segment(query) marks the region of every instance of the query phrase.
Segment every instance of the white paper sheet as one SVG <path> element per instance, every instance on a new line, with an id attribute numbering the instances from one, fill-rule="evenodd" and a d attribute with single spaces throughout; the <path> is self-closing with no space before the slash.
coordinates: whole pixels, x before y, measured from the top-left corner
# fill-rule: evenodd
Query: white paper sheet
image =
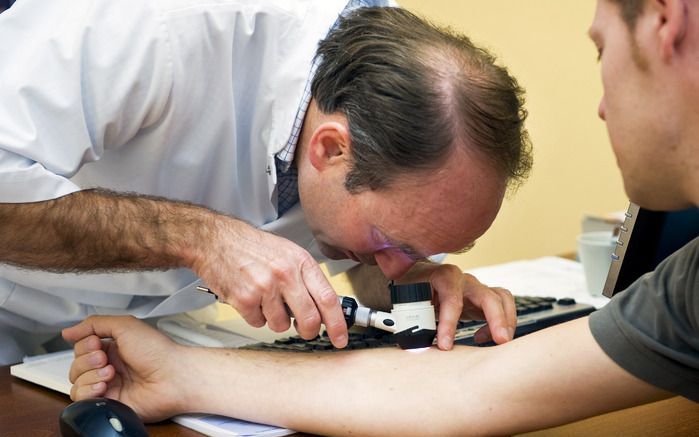
<path id="1" fill-rule="evenodd" d="M 496 286 L 509 289 L 514 295 L 547 296 L 558 298 L 570 297 L 581 303 L 586 303 L 598 308 L 603 306 L 610 300 L 602 296 L 594 296 L 587 292 L 582 266 L 579 262 L 557 257 L 543 257 L 537 259 L 517 261 L 467 270 L 471 274 L 488 286 Z"/>

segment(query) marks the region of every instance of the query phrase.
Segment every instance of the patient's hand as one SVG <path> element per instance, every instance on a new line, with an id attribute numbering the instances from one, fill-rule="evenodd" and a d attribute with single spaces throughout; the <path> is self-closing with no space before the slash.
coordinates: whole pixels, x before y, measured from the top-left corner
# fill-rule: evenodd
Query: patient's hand
<path id="1" fill-rule="evenodd" d="M 132 407 L 145 422 L 159 421 L 181 412 L 182 385 L 189 382 L 188 378 L 183 378 L 178 373 L 184 372 L 178 358 L 186 350 L 148 325 L 132 317 L 93 317 L 88 318 L 79 324 L 63 330 L 63 338 L 74 343 L 75 357 L 70 369 L 71 399 L 76 400 L 94 397 L 105 397 L 118 400 Z"/>

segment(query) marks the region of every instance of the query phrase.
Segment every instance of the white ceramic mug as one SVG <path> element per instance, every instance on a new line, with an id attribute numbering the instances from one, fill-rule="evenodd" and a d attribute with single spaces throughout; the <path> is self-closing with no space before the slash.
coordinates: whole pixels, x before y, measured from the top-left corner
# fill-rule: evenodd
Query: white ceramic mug
<path id="1" fill-rule="evenodd" d="M 612 232 L 606 231 L 582 233 L 577 237 L 578 247 L 578 256 L 583 266 L 587 288 L 589 293 L 593 295 L 601 295 L 611 263 L 611 256 L 616 246 L 617 237 L 614 236 Z"/>

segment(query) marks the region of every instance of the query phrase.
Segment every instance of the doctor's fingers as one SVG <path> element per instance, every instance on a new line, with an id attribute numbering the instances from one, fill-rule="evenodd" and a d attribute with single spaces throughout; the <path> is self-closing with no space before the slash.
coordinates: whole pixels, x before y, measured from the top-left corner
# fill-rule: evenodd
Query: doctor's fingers
<path id="1" fill-rule="evenodd" d="M 285 292 L 284 299 L 295 320 L 294 326 L 296 330 L 302 338 L 307 339 L 315 338 L 319 333 L 321 325 L 321 315 L 314 301 L 302 282 L 290 288 Z"/>
<path id="2" fill-rule="evenodd" d="M 513 338 L 516 325 L 516 311 L 512 295 L 508 290 L 501 288 L 490 288 L 488 293 L 484 293 L 483 297 L 479 303 L 481 307 L 488 325 L 488 329 L 494 341 L 499 344 L 509 341 Z"/>
<path id="3" fill-rule="evenodd" d="M 511 329 L 511 335 L 509 339 L 512 339 L 517 323 L 517 314 L 516 305 L 512 293 L 507 289 L 499 287 L 493 287 L 492 290 L 499 294 L 501 298 L 503 304 L 503 308 L 507 321 L 508 329 Z"/>
<path id="4" fill-rule="evenodd" d="M 337 295 L 335 291 L 329 283 L 317 263 L 313 261 L 301 265 L 301 272 L 303 281 L 315 304 L 319 312 L 329 338 L 334 346 L 338 348 L 342 348 L 346 346 L 348 341 L 348 335 L 347 324 Z"/>
<path id="5" fill-rule="evenodd" d="M 282 332 L 288 330 L 291 324 L 289 315 L 287 309 L 281 296 L 275 293 L 275 294 L 269 293 L 271 294 L 264 295 L 262 299 L 262 312 L 270 329 L 275 332 Z"/>
<path id="6" fill-rule="evenodd" d="M 463 308 L 463 296 L 461 290 L 452 288 L 451 291 L 437 291 L 438 303 L 438 317 L 439 323 L 437 326 L 437 333 L 438 347 L 443 350 L 449 350 L 453 347 L 453 343 L 455 335 L 456 327 L 461 316 Z"/>
<path id="7" fill-rule="evenodd" d="M 115 370 L 113 366 L 109 365 L 98 369 L 88 371 L 80 375 L 71 388 L 71 398 L 75 401 L 82 399 L 97 397 L 104 395 L 108 387 L 108 383 L 115 377 Z"/>
<path id="8" fill-rule="evenodd" d="M 249 325 L 259 328 L 265 325 L 266 320 L 261 307 L 261 297 L 259 293 L 247 290 L 242 290 L 241 292 L 229 297 L 224 295 L 222 299 L 219 297 L 219 301 L 231 305 Z"/>

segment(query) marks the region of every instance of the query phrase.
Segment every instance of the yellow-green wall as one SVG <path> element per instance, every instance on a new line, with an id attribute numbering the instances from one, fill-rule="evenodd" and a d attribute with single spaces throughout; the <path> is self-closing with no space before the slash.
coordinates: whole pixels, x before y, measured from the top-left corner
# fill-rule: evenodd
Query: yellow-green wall
<path id="1" fill-rule="evenodd" d="M 440 25 L 447 25 L 467 35 L 475 42 L 489 49 L 506 65 L 527 91 L 528 127 L 534 147 L 534 168 L 529 180 L 505 204 L 493 226 L 478 242 L 475 248 L 467 254 L 450 256 L 449 260 L 465 268 L 519 259 L 575 251 L 575 238 L 580 230 L 580 219 L 584 212 L 599 213 L 626 209 L 627 201 L 603 122 L 597 117 L 598 103 L 602 93 L 595 48 L 585 35 L 594 14 L 595 2 L 591 0 L 398 0 L 402 6 Z"/>

